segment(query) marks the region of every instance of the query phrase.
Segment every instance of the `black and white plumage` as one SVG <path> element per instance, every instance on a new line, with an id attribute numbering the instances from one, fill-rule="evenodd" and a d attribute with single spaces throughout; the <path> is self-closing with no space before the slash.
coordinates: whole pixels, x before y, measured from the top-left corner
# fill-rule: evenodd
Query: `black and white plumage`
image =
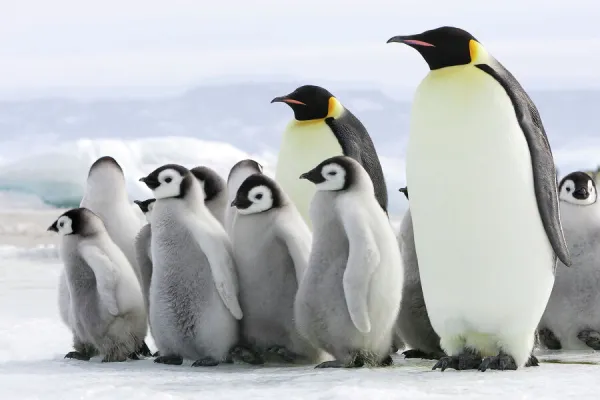
<path id="1" fill-rule="evenodd" d="M 180 365 L 184 359 L 195 360 L 193 366 L 213 366 L 227 359 L 230 350 L 238 341 L 238 322 L 243 316 L 238 300 L 238 282 L 230 242 L 223 227 L 204 205 L 204 194 L 202 186 L 190 171 L 180 165 L 168 164 L 157 169 L 141 180 L 152 190 L 156 201 L 152 210 L 151 223 L 152 234 L 151 249 L 153 268 L 150 289 L 150 323 L 155 341 L 161 355 L 154 362 Z"/>
<path id="2" fill-rule="evenodd" d="M 203 186 L 203 190 L 205 194 L 204 202 L 206 206 L 216 219 L 225 227 L 225 212 L 229 205 L 227 191 L 227 186 L 226 182 L 217 172 L 210 168 L 205 166 L 196 166 L 189 171 L 196 177 Z"/>
<path id="3" fill-rule="evenodd" d="M 364 365 L 389 365 L 392 361 L 389 353 L 401 299 L 403 274 L 401 257 L 393 230 L 386 215 L 376 200 L 373 185 L 367 173 L 357 161 L 345 156 L 338 156 L 326 160 L 300 177 L 315 183 L 317 191 L 311 204 L 310 213 L 313 224 L 313 240 L 308 269 L 300 285 L 295 303 L 296 324 L 300 333 L 317 347 L 334 356 L 335 360 L 322 363 L 317 367 L 358 367 Z"/>
<path id="4" fill-rule="evenodd" d="M 143 201 L 135 200 L 134 203 L 137 204 L 144 215 L 148 223 L 141 228 L 134 242 L 136 254 L 136 259 L 140 270 L 142 291 L 143 291 L 146 310 L 149 310 L 149 292 L 152 274 L 151 238 L 151 218 L 152 210 L 154 205 L 155 199 L 151 198 Z"/>
<path id="5" fill-rule="evenodd" d="M 240 288 L 240 301 L 244 316 L 241 322 L 240 343 L 259 359 L 270 353 L 277 354 L 279 359 L 288 362 L 318 362 L 322 354 L 298 334 L 294 321 L 294 301 L 298 288 L 308 265 L 311 242 L 311 233 L 293 204 L 275 181 L 263 174 L 258 173 L 248 177 L 241 185 L 231 205 L 237 209 L 238 216 L 230 234 L 238 273 Z"/>
<path id="6" fill-rule="evenodd" d="M 125 361 L 128 357 L 136 359 L 136 354 L 144 345 L 144 338 L 147 332 L 147 318 L 140 284 L 125 255 L 109 236 L 101 219 L 88 209 L 79 208 L 70 210 L 61 215 L 47 230 L 60 233 L 60 255 L 65 267 L 64 273 L 65 281 L 60 281 L 59 290 L 63 293 L 68 290 L 68 296 L 59 296 L 59 306 L 61 317 L 73 334 L 75 351 L 67 354 L 66 358 L 86 360 L 97 354 L 104 355 L 104 362 Z"/>
<path id="7" fill-rule="evenodd" d="M 256 161 L 251 159 L 244 159 L 235 164 L 230 171 L 227 181 L 227 191 L 228 199 L 227 203 L 229 206 L 235 198 L 239 188 L 245 179 L 251 175 L 258 173 L 263 173 L 263 166 Z M 232 227 L 235 223 L 236 218 L 238 214 L 237 208 L 233 207 L 226 207 L 225 214 L 225 229 L 228 234 L 230 234 Z"/>

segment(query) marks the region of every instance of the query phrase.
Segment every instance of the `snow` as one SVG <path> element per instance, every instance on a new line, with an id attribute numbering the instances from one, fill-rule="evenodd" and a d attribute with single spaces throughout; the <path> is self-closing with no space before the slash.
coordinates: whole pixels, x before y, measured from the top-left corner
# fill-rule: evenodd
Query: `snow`
<path id="1" fill-rule="evenodd" d="M 546 360 L 561 359 L 575 364 L 542 363 L 540 367 L 504 372 L 490 371 L 483 373 L 472 371 L 431 371 L 433 361 L 405 360 L 399 355 L 395 356 L 395 365 L 389 368 L 350 370 L 316 370 L 312 367 L 224 365 L 213 368 L 192 368 L 189 361 L 180 366 L 155 365 L 151 359 L 103 365 L 98 357 L 89 362 L 62 359 L 71 348 L 71 336 L 59 319 L 56 301 L 58 276 L 62 267 L 56 253 L 56 237 L 38 232 L 60 214 L 62 210 L 34 210 L 0 214 L 0 227 L 8 233 L 17 220 L 27 221 L 29 228 L 13 234 L 17 245 L 0 245 L 0 399 L 7 399 L 196 399 L 200 398 L 245 400 L 277 398 L 294 399 L 445 399 L 449 398 L 472 399 L 530 399 L 597 398 L 600 383 L 597 378 L 600 371 L 600 365 L 587 365 L 580 362 L 600 363 L 600 356 L 593 352 L 556 353 L 546 352 L 540 358 Z M 5 243 L 10 234 L 0 237 L 0 243 Z M 154 350 L 154 342 L 149 337 L 148 344 Z"/>
<path id="2" fill-rule="evenodd" d="M 132 199 L 145 199 L 151 196 L 150 191 L 138 180 L 156 168 L 167 163 L 177 163 L 190 168 L 199 165 L 208 166 L 226 178 L 231 167 L 237 162 L 246 158 L 254 158 L 264 166 L 268 174 L 271 166 L 260 156 L 246 153 L 227 143 L 201 140 L 187 137 L 163 137 L 126 140 L 110 139 L 82 139 L 64 142 L 57 145 L 48 145 L 37 148 L 26 155 L 20 153 L 12 158 L 0 160 L 0 195 L 5 196 L 0 201 L 4 207 L 25 202 L 31 209 L 47 205 L 72 207 L 78 205 L 82 196 L 89 167 L 98 158 L 106 155 L 114 157 L 124 170 L 128 191 Z"/>

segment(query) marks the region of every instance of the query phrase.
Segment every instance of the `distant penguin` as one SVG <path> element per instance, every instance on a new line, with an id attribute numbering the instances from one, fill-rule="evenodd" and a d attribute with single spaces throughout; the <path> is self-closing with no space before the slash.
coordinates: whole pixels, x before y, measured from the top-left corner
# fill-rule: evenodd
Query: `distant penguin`
<path id="1" fill-rule="evenodd" d="M 225 227 L 225 210 L 229 207 L 230 201 L 228 205 L 227 185 L 224 179 L 213 170 L 204 166 L 198 166 L 190 170 L 193 175 L 204 185 L 204 189 L 205 197 L 204 201 L 206 206 L 216 219 Z"/>
<path id="2" fill-rule="evenodd" d="M 569 265 L 569 255 L 561 226 L 554 161 L 538 110 L 514 77 L 468 32 L 454 27 L 443 27 L 414 35 L 394 37 L 387 41 L 403 43 L 417 50 L 428 64 L 430 71 L 418 87 L 412 105 L 406 166 L 415 242 L 424 297 L 431 323 L 448 357 L 442 357 L 433 369 L 516 369 L 527 364 L 534 342 L 534 335 L 552 289 L 557 257 Z"/>
<path id="3" fill-rule="evenodd" d="M 151 250 L 153 267 L 149 299 L 152 334 L 161 355 L 154 362 L 165 364 L 181 365 L 184 359 L 195 360 L 192 366 L 213 366 L 228 360 L 229 352 L 238 340 L 238 322 L 243 316 L 238 300 L 238 288 L 237 275 L 230 242 L 223 227 L 204 205 L 204 194 L 202 186 L 190 171 L 180 165 L 170 164 L 161 167 L 141 179 L 152 191 L 156 199 L 151 216 L 151 227 L 152 231 Z"/>
<path id="4" fill-rule="evenodd" d="M 146 310 L 149 310 L 149 292 L 152 274 L 151 238 L 151 227 L 150 218 L 155 199 L 151 198 L 143 201 L 135 200 L 134 203 L 137 204 L 144 215 L 148 223 L 142 227 L 135 239 L 134 243 L 136 252 L 136 259 L 140 269 L 142 290 L 146 307 Z"/>
<path id="5" fill-rule="evenodd" d="M 600 206 L 595 181 L 585 172 L 574 172 L 563 178 L 559 186 L 559 193 L 562 222 L 574 269 L 558 268 L 556 272 L 556 280 L 548 303 L 540 324 L 540 340 L 545 347 L 555 350 L 561 349 L 568 350 L 600 350 Z"/>
<path id="6" fill-rule="evenodd" d="M 307 182 L 299 181 L 297 176 L 332 156 L 345 155 L 351 157 L 361 164 L 372 180 L 377 201 L 387 214 L 388 198 L 385 180 L 378 156 L 371 138 L 363 124 L 328 91 L 320 86 L 306 85 L 298 88 L 288 95 L 274 98 L 272 102 L 282 102 L 291 107 L 294 113 L 294 118 L 288 125 L 284 132 L 278 157 L 276 172 L 276 180 L 285 192 L 289 195 L 310 228 L 309 206 L 315 191 L 314 186 Z"/>
<path id="7" fill-rule="evenodd" d="M 140 285 L 126 257 L 116 244 L 110 238 L 101 219 L 88 209 L 79 208 L 70 210 L 61 215 L 47 230 L 61 234 L 60 256 L 65 268 L 66 285 L 71 299 L 68 311 L 64 310 L 66 303 L 60 302 L 61 315 L 68 315 L 67 324 L 73 332 L 75 351 L 69 353 L 64 357 L 82 360 L 88 360 L 97 353 L 104 356 L 103 362 L 124 361 L 128 358 L 138 359 L 136 354 L 143 345 L 147 329 L 147 319 Z M 61 282 L 59 290 L 66 289 Z"/>
<path id="8" fill-rule="evenodd" d="M 128 198 L 123 171 L 115 159 L 111 157 L 105 156 L 95 161 L 90 168 L 84 194 L 80 206 L 89 209 L 101 218 L 111 238 L 124 253 L 141 283 L 141 275 L 137 262 L 134 241 L 136 236 L 144 224 L 137 214 Z"/>
<path id="9" fill-rule="evenodd" d="M 258 173 L 263 173 L 263 167 L 257 161 L 250 159 L 246 159 L 240 161 L 233 166 L 228 176 L 227 183 L 228 202 L 229 206 L 235 198 L 239 188 L 245 179 L 251 175 Z M 237 208 L 233 207 L 227 207 L 225 211 L 225 228 L 228 234 L 230 234 L 233 225 L 238 214 Z"/>
<path id="10" fill-rule="evenodd" d="M 326 160 L 310 171 L 301 175 L 301 179 L 306 179 L 316 185 L 317 191 L 312 201 L 310 213 L 314 229 L 309 266 L 300 284 L 295 303 L 295 317 L 298 331 L 315 346 L 334 356 L 335 360 L 319 364 L 317 368 L 344 368 L 391 365 L 390 347 L 401 300 L 403 275 L 402 261 L 393 230 L 385 213 L 378 205 L 371 180 L 362 166 L 350 157 L 338 156 Z"/>
<path id="11" fill-rule="evenodd" d="M 240 187 L 231 205 L 237 208 L 239 214 L 231 236 L 240 284 L 240 303 L 245 316 L 241 322 L 240 342 L 249 348 L 255 358 L 261 358 L 267 353 L 274 353 L 284 362 L 318 362 L 322 356 L 319 351 L 298 335 L 294 322 L 294 299 L 307 267 L 311 243 L 311 234 L 295 207 L 274 180 L 262 174 L 254 174 L 247 178 Z"/>

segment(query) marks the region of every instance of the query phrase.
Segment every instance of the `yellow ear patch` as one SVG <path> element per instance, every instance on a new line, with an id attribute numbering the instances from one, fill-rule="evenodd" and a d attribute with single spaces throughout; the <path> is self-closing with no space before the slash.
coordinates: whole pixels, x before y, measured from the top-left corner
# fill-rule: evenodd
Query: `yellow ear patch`
<path id="1" fill-rule="evenodd" d="M 336 118 L 338 118 L 342 113 L 344 109 L 342 105 L 336 98 L 332 96 L 332 97 L 329 98 L 328 109 L 328 113 L 326 117 L 327 118 L 331 117 Z"/>
<path id="2" fill-rule="evenodd" d="M 471 64 L 477 64 L 486 63 L 488 57 L 487 52 L 483 46 L 478 42 L 472 39 L 469 42 L 469 49 L 471 61 L 470 65 Z"/>

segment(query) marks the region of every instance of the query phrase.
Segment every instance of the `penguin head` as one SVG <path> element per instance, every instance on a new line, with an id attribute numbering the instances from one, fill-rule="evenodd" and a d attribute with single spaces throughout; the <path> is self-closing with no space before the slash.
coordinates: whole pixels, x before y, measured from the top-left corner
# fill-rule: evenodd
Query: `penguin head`
<path id="1" fill-rule="evenodd" d="M 253 173 L 263 173 L 263 166 L 256 161 L 251 159 L 245 159 L 238 162 L 231 168 L 227 181 L 229 182 L 232 178 L 233 175 L 237 174 L 240 170 L 250 171 Z"/>
<path id="2" fill-rule="evenodd" d="M 352 159 L 346 156 L 335 156 L 324 161 L 312 170 L 301 175 L 299 179 L 306 179 L 312 182 L 316 185 L 316 189 L 320 191 L 338 191 L 348 189 L 355 179 L 355 169 L 353 163 L 356 163 Z"/>
<path id="3" fill-rule="evenodd" d="M 398 43 L 403 43 L 417 50 L 425 60 L 431 70 L 435 70 L 447 67 L 470 64 L 476 62 L 483 46 L 468 32 L 459 28 L 446 26 L 413 35 L 401 36 L 396 36 L 389 39 L 387 43 L 397 42 Z"/>
<path id="4" fill-rule="evenodd" d="M 225 183 L 223 179 L 213 170 L 207 167 L 203 166 L 199 166 L 190 170 L 190 171 L 203 187 L 205 195 L 205 201 L 209 201 L 216 197 L 220 193 L 225 189 Z"/>
<path id="5" fill-rule="evenodd" d="M 336 99 L 331 93 L 322 87 L 311 85 L 305 85 L 298 88 L 291 93 L 287 95 L 274 98 L 270 103 L 281 102 L 285 103 L 292 108 L 296 120 L 301 121 L 305 121 L 323 119 L 327 117 L 335 106 Z"/>
<path id="6" fill-rule="evenodd" d="M 140 209 L 143 213 L 145 215 L 151 212 L 153 208 L 155 200 L 157 199 L 151 198 L 143 201 L 139 200 L 134 200 L 134 203 L 138 205 Z"/>
<path id="7" fill-rule="evenodd" d="M 565 176 L 561 181 L 559 187 L 559 196 L 560 200 L 574 205 L 585 206 L 594 204 L 597 200 L 597 196 L 596 185 L 593 178 L 586 173 L 577 171 Z"/>
<path id="8" fill-rule="evenodd" d="M 93 196 L 113 196 L 118 194 L 126 196 L 125 181 L 125 177 L 122 169 L 118 162 L 113 157 L 107 156 L 103 156 L 96 160 L 90 167 L 86 184 L 86 194 Z"/>
<path id="9" fill-rule="evenodd" d="M 244 180 L 237 192 L 236 196 L 230 206 L 236 207 L 240 214 L 252 214 L 264 212 L 274 208 L 280 208 L 283 204 L 283 200 L 280 189 L 272 179 L 262 174 L 253 174 Z"/>
<path id="10" fill-rule="evenodd" d="M 71 235 L 78 235 L 87 236 L 98 232 L 104 230 L 104 225 L 100 218 L 90 210 L 86 208 L 75 208 L 64 213 L 46 230 L 55 232 L 62 236 Z"/>
<path id="11" fill-rule="evenodd" d="M 176 164 L 169 164 L 159 167 L 147 176 L 139 179 L 142 182 L 152 191 L 156 200 L 168 198 L 183 198 L 189 191 L 193 183 L 194 177 L 187 168 Z"/>

